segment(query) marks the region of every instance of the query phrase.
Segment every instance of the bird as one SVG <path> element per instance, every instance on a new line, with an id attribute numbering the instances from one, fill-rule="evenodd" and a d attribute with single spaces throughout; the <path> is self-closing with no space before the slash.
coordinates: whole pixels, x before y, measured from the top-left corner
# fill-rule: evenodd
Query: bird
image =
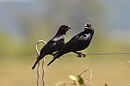
<path id="1" fill-rule="evenodd" d="M 81 56 L 85 57 L 87 55 L 81 52 L 78 52 L 78 51 L 86 49 L 89 45 L 92 39 L 94 34 L 94 30 L 91 24 L 90 23 L 86 23 L 84 26 L 84 31 L 83 31 L 76 35 L 65 44 L 64 45 L 61 50 L 58 51 L 55 55 L 53 59 L 47 64 L 48 66 L 54 61 L 58 58 L 59 58 L 63 55 L 70 52 L 76 53 L 77 57 L 83 57 Z"/>
<path id="2" fill-rule="evenodd" d="M 55 36 L 46 43 L 45 46 L 44 45 L 40 52 L 40 54 L 37 59 L 35 63 L 32 68 L 33 69 L 34 69 L 38 62 L 47 55 L 54 55 L 52 56 L 56 55 L 53 53 L 56 52 L 62 48 L 65 43 L 66 36 L 66 32 L 70 29 L 71 29 L 71 27 L 66 25 L 61 25 Z"/>

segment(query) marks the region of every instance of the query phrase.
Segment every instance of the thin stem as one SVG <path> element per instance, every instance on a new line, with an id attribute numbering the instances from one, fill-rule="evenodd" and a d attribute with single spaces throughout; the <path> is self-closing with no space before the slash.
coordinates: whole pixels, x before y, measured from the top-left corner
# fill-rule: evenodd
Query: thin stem
<path id="1" fill-rule="evenodd" d="M 35 46 L 35 50 L 37 55 L 37 59 L 40 55 L 40 53 L 38 49 L 38 44 L 40 43 L 44 43 L 45 44 L 47 43 L 43 40 L 39 40 L 36 44 Z M 38 62 L 37 73 L 37 86 L 40 86 L 40 62 Z M 45 57 L 43 60 L 43 66 L 42 64 L 43 72 L 43 77 L 42 75 L 43 82 L 43 86 L 45 86 L 45 79 L 44 79 L 45 67 L 44 69 Z"/>
<path id="2" fill-rule="evenodd" d="M 43 62 L 42 66 L 43 74 L 42 74 L 43 86 L 45 86 L 45 76 L 44 78 L 45 72 L 45 67 L 44 66 L 45 62 L 45 58 L 43 58 Z"/>

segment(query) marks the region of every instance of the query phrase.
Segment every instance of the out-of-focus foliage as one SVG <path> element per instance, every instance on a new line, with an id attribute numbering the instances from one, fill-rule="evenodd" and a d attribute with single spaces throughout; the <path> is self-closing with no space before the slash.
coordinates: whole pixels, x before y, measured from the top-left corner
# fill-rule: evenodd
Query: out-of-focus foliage
<path id="1" fill-rule="evenodd" d="M 36 7 L 38 3 L 41 7 L 42 8 L 39 8 L 41 12 L 37 11 L 39 13 L 35 13 L 28 8 L 23 10 L 22 7 L 25 4 L 17 3 L 1 3 L 4 10 L 5 8 L 4 6 L 10 7 L 10 10 L 12 10 L 12 12 L 6 9 L 7 12 L 10 17 L 12 17 L 12 22 L 9 22 L 10 27 L 7 27 L 9 28 L 4 30 L 1 26 L 2 32 L 4 34 L 1 34 L 0 39 L 2 41 L 0 45 L 1 49 L 1 54 L 0 56 L 17 56 L 34 55 L 34 46 L 37 40 L 42 39 L 46 41 L 48 41 L 56 32 L 59 27 L 63 24 L 67 24 L 71 26 L 72 28 L 72 30 L 71 31 L 67 33 L 67 40 L 68 40 L 74 35 L 78 33 L 83 30 L 83 25 L 87 22 L 93 23 L 92 24 L 96 30 L 96 33 L 100 32 L 99 30 L 102 30 L 103 25 L 99 25 L 105 20 L 102 20 L 101 17 L 103 17 L 105 9 L 105 5 L 101 4 L 95 0 L 80 0 L 82 1 L 76 0 L 56 0 L 52 1 L 44 0 L 43 2 L 41 1 L 37 2 L 36 5 Z M 98 36 L 99 35 L 94 36 L 96 37 L 96 40 L 101 34 Z M 100 27 L 100 28 L 98 31 L 98 27 Z M 12 7 L 17 7 L 17 9 L 15 8 Z M 11 14 L 15 14 L 15 16 L 13 15 Z M 34 11 L 36 11 L 35 8 Z M 45 8 L 46 11 L 44 11 Z M 17 5 L 19 4 L 20 6 Z M 34 4 L 34 6 L 33 9 L 35 6 Z"/>
<path id="2" fill-rule="evenodd" d="M 10 5 L 7 7 L 11 7 L 12 12 L 15 12 L 15 17 L 10 11 L 8 15 L 14 19 L 12 19 L 13 23 L 9 22 L 15 27 L 8 27 L 8 29 L 3 29 L 3 26 L 1 26 L 1 31 L 0 40 L 2 41 L 0 45 L 1 50 L 1 54 L 0 56 L 17 56 L 34 55 L 34 48 L 33 48 L 37 40 L 42 39 L 46 41 L 48 41 L 56 32 L 59 27 L 63 24 L 67 24 L 71 26 L 72 30 L 67 32 L 67 40 L 68 40 L 74 35 L 82 31 L 83 29 L 83 25 L 87 22 L 93 23 L 92 24 L 95 29 L 95 34 L 93 40 L 89 49 L 87 49 L 91 52 L 105 52 L 109 51 L 111 52 L 123 50 L 121 51 L 127 51 L 130 47 L 126 44 L 116 40 L 114 40 L 107 36 L 106 31 L 105 23 L 104 22 L 106 18 L 103 16 L 107 15 L 107 7 L 103 4 L 98 1 L 94 0 L 67 0 L 57 0 L 51 1 L 45 0 L 42 2 L 43 1 L 36 2 L 36 7 L 38 3 L 41 7 L 39 12 L 38 10 L 37 13 L 35 13 L 27 7 L 28 9 L 23 10 L 21 9 L 24 4 L 18 3 L 12 3 L 8 4 L 4 3 L 5 6 Z M 18 7 L 17 9 L 12 7 Z M 20 6 L 16 5 L 18 4 L 22 6 Z M 35 8 L 35 5 L 34 6 L 33 8 Z M 33 10 L 36 11 L 35 9 Z"/>

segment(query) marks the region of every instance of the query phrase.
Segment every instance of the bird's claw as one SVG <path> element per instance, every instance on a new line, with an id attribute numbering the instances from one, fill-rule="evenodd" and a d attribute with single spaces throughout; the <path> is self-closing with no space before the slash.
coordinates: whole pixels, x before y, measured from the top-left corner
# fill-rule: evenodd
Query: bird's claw
<path id="1" fill-rule="evenodd" d="M 81 54 L 83 55 L 81 56 L 86 57 L 86 54 L 84 53 Z"/>
<path id="2" fill-rule="evenodd" d="M 81 54 L 77 54 L 77 57 L 82 57 L 82 55 Z"/>
<path id="3" fill-rule="evenodd" d="M 77 57 L 86 57 L 86 54 L 84 53 L 78 52 L 77 55 Z"/>

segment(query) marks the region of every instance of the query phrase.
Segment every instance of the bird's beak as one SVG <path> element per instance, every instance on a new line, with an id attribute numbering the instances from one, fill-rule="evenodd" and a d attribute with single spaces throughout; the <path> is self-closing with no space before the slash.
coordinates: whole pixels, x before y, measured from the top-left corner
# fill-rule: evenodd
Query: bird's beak
<path id="1" fill-rule="evenodd" d="M 72 29 L 69 25 L 68 28 L 68 29 Z"/>
<path id="2" fill-rule="evenodd" d="M 88 23 L 84 25 L 85 30 L 90 29 L 88 30 L 93 30 L 93 28 L 91 24 L 89 23 Z"/>

